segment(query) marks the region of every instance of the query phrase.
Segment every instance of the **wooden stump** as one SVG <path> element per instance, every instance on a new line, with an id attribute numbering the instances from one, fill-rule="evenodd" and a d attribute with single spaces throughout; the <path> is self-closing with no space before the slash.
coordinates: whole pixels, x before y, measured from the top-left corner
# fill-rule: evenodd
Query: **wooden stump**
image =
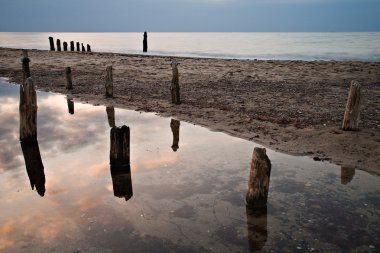
<path id="1" fill-rule="evenodd" d="M 179 147 L 178 142 L 179 144 L 179 137 L 180 125 L 180 121 L 173 119 L 171 119 L 171 121 L 170 126 L 172 131 L 173 137 L 173 143 L 171 147 L 174 152 L 176 152 L 177 151 Z"/>
<path id="2" fill-rule="evenodd" d="M 147 32 L 145 30 L 143 37 L 143 52 L 147 52 L 148 48 L 147 36 Z"/>
<path id="3" fill-rule="evenodd" d="M 74 113 L 74 104 L 73 100 L 68 98 L 67 100 L 68 110 L 69 114 L 73 115 Z"/>
<path id="4" fill-rule="evenodd" d="M 106 69 L 106 80 L 105 84 L 106 94 L 107 97 L 113 97 L 113 81 L 112 66 L 108 66 Z"/>
<path id="5" fill-rule="evenodd" d="M 91 47 L 88 43 L 87 46 L 87 52 L 91 52 Z"/>
<path id="6" fill-rule="evenodd" d="M 23 80 L 23 85 L 26 82 L 27 78 L 31 77 L 29 65 L 30 59 L 28 58 L 28 54 L 27 50 L 23 49 L 22 52 L 23 56 L 21 61 L 22 61 Z"/>
<path id="7" fill-rule="evenodd" d="M 115 127 L 115 111 L 113 106 L 108 106 L 107 105 L 106 110 L 109 126 L 112 127 L 110 128 Z"/>
<path id="8" fill-rule="evenodd" d="M 77 41 L 76 46 L 77 51 L 80 51 L 80 43 L 78 42 Z"/>
<path id="9" fill-rule="evenodd" d="M 351 84 L 347 102 L 343 121 L 342 128 L 344 130 L 359 130 L 360 111 L 361 101 L 361 85 L 356 81 L 352 81 Z"/>
<path id="10" fill-rule="evenodd" d="M 81 44 L 82 52 L 85 52 L 86 51 L 84 46 L 82 42 Z"/>
<path id="11" fill-rule="evenodd" d="M 65 69 L 66 83 L 66 89 L 71 90 L 69 89 L 73 89 L 72 82 L 72 74 L 71 69 L 70 67 L 66 67 Z"/>
<path id="12" fill-rule="evenodd" d="M 172 70 L 173 75 L 171 85 L 171 97 L 172 103 L 177 104 L 177 105 L 181 103 L 180 101 L 180 97 L 179 80 L 179 75 L 177 66 L 179 65 L 176 60 L 172 60 L 171 64 Z"/>
<path id="13" fill-rule="evenodd" d="M 259 148 L 255 147 L 253 152 L 250 171 L 250 175 L 248 185 L 248 189 L 246 195 L 246 205 L 251 208 L 264 208 L 267 204 L 271 167 L 271 163 L 269 159 L 266 154 L 266 148 Z"/>
<path id="14" fill-rule="evenodd" d="M 61 44 L 60 39 L 57 39 L 57 51 L 61 51 Z"/>
<path id="15" fill-rule="evenodd" d="M 20 101 L 19 105 L 20 123 L 20 141 L 26 142 L 30 140 L 34 140 L 37 139 L 37 103 L 36 94 L 32 78 L 30 76 L 24 84 L 20 85 Z"/>
<path id="16" fill-rule="evenodd" d="M 342 166 L 341 169 L 341 184 L 347 185 L 353 178 L 355 174 L 355 168 L 346 167 Z"/>
<path id="17" fill-rule="evenodd" d="M 75 51 L 74 42 L 75 41 L 70 41 L 70 51 Z"/>
<path id="18" fill-rule="evenodd" d="M 53 37 L 49 37 L 50 49 L 50 51 L 55 51 L 54 41 Z"/>
<path id="19" fill-rule="evenodd" d="M 246 207 L 247 224 L 249 249 L 250 252 L 254 252 L 259 251 L 264 247 L 268 237 L 267 220 L 267 207 L 260 208 L 260 210 L 255 210 L 248 207 Z"/>
<path id="20" fill-rule="evenodd" d="M 68 47 L 68 46 L 67 42 L 63 42 L 64 51 L 67 51 Z"/>
<path id="21" fill-rule="evenodd" d="M 130 163 L 130 130 L 128 126 L 123 125 L 122 127 L 112 127 L 110 137 L 111 141 L 110 156 L 110 162 L 111 166 L 122 166 L 129 165 Z"/>

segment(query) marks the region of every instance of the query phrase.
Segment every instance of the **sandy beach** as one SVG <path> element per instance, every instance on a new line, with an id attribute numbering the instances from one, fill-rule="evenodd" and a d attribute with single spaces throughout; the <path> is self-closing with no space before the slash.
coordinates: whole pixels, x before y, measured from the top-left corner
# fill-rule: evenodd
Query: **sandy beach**
<path id="1" fill-rule="evenodd" d="M 261 144 L 271 149 L 298 155 L 306 155 L 320 161 L 331 162 L 346 167 L 364 170 L 380 176 L 380 62 L 289 61 L 235 60 L 175 57 L 179 63 L 179 77 L 182 105 L 173 105 L 170 101 L 170 85 L 172 74 L 169 60 L 174 57 L 134 55 L 103 53 L 57 52 L 29 50 L 31 75 L 38 89 L 66 94 L 76 101 L 98 105 L 112 105 L 116 107 L 156 113 L 200 125 Z M 360 131 L 341 131 L 341 127 L 351 79 L 359 81 L 362 86 L 363 101 L 361 115 Z M 21 50 L 0 48 L 0 75 L 15 83 L 21 83 L 22 79 L 21 63 Z M 113 65 L 114 98 L 105 98 L 105 68 L 109 65 Z M 72 71 L 74 89 L 69 91 L 65 90 L 65 67 L 71 67 Z"/>

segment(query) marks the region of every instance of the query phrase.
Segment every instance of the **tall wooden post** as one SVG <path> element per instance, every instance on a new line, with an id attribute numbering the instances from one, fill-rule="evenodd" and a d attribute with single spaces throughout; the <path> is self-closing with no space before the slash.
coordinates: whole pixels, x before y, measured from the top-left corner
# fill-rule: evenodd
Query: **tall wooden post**
<path id="1" fill-rule="evenodd" d="M 53 37 L 49 37 L 50 49 L 50 51 L 55 51 L 54 41 Z"/>
<path id="2" fill-rule="evenodd" d="M 106 94 L 107 97 L 113 97 L 113 81 L 112 66 L 108 66 L 106 69 L 106 80 L 105 84 Z"/>
<path id="3" fill-rule="evenodd" d="M 28 140 L 32 140 L 37 139 L 37 121 L 36 123 L 37 115 L 37 103 L 36 94 L 32 78 L 30 76 L 26 81 L 26 82 L 20 85 L 20 101 L 19 105 L 20 121 L 20 141 L 28 142 Z"/>
<path id="4" fill-rule="evenodd" d="M 361 85 L 356 81 L 352 81 L 351 84 L 347 102 L 343 121 L 342 128 L 344 130 L 359 130 L 360 111 L 361 101 Z"/>
<path id="5" fill-rule="evenodd" d="M 76 42 L 76 47 L 77 51 L 80 51 L 80 43 L 78 42 Z"/>
<path id="6" fill-rule="evenodd" d="M 170 126 L 172 131 L 173 137 L 173 143 L 171 147 L 174 152 L 176 152 L 177 151 L 179 147 L 178 142 L 179 144 L 179 137 L 180 125 L 180 121 L 173 119 L 171 119 Z"/>
<path id="7" fill-rule="evenodd" d="M 248 236 L 249 250 L 250 252 L 254 252 L 259 251 L 264 247 L 268 237 L 267 220 L 267 208 L 265 205 L 265 207 L 258 209 L 260 210 L 255 210 L 248 207 L 246 207 L 247 224 Z"/>
<path id="8" fill-rule="evenodd" d="M 63 42 L 64 51 L 67 51 L 68 47 L 68 46 L 67 42 Z"/>
<path id="9" fill-rule="evenodd" d="M 84 46 L 82 42 L 81 44 L 82 52 L 85 52 L 86 51 Z"/>
<path id="10" fill-rule="evenodd" d="M 148 48 L 147 36 L 147 32 L 145 30 L 143 37 L 143 52 L 147 52 Z"/>
<path id="11" fill-rule="evenodd" d="M 28 58 L 28 54 L 27 50 L 23 49 L 22 52 L 23 55 L 21 60 L 22 62 L 23 79 L 23 83 L 25 83 L 28 77 L 29 78 L 31 76 L 30 71 L 29 65 L 30 59 Z"/>
<path id="12" fill-rule="evenodd" d="M 181 103 L 180 100 L 180 96 L 179 79 L 179 75 L 177 66 L 179 65 L 176 60 L 172 60 L 171 64 L 172 70 L 173 75 L 171 85 L 171 97 L 172 103 L 177 104 L 177 105 Z"/>
<path id="13" fill-rule="evenodd" d="M 70 51 L 75 51 L 74 42 L 75 41 L 70 41 Z"/>
<path id="14" fill-rule="evenodd" d="M 65 69 L 66 83 L 66 89 L 70 90 L 71 89 L 73 88 L 72 83 L 72 74 L 71 69 L 70 67 L 66 67 Z"/>
<path id="15" fill-rule="evenodd" d="M 111 127 L 115 127 L 115 111 L 113 106 L 108 106 L 107 105 L 106 110 L 109 126 Z"/>
<path id="16" fill-rule="evenodd" d="M 74 113 L 74 104 L 73 100 L 68 98 L 67 101 L 68 106 L 68 110 L 69 114 L 73 115 Z"/>
<path id="17" fill-rule="evenodd" d="M 246 195 L 246 205 L 251 208 L 261 208 L 266 206 L 267 204 L 271 167 L 271 163 L 266 153 L 266 148 L 259 148 L 255 147 L 253 152 L 251 164 L 249 180 L 248 185 L 248 189 Z"/>
<path id="18" fill-rule="evenodd" d="M 61 44 L 60 39 L 57 39 L 57 51 L 61 51 Z"/>
<path id="19" fill-rule="evenodd" d="M 87 46 L 87 52 L 91 52 L 91 47 L 88 43 Z"/>

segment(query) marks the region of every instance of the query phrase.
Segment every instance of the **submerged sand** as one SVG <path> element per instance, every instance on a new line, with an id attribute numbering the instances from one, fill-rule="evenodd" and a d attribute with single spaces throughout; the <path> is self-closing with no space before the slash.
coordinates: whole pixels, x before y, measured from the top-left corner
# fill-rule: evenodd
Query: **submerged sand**
<path id="1" fill-rule="evenodd" d="M 31 74 L 39 90 L 59 92 L 84 102 L 95 104 L 112 105 L 116 107 L 152 112 L 205 126 L 213 130 L 225 132 L 231 135 L 253 141 L 272 149 L 292 154 L 307 155 L 317 160 L 330 161 L 343 167 L 359 169 L 380 175 L 380 62 L 328 61 L 273 61 L 213 59 L 117 54 L 105 53 L 57 52 L 29 50 Z M 362 85 L 363 104 L 361 110 L 360 131 L 344 131 L 340 129 L 351 80 L 358 80 Z M 21 83 L 22 77 L 20 58 L 22 50 L 14 49 L 0 48 L 0 76 L 9 78 L 11 82 Z M 170 101 L 170 85 L 172 74 L 170 64 L 170 58 L 174 58 L 180 63 L 179 68 L 182 105 L 173 105 Z M 113 65 L 114 98 L 105 98 L 105 68 L 109 65 Z M 65 67 L 71 67 L 72 71 L 74 89 L 69 91 L 65 90 Z"/>

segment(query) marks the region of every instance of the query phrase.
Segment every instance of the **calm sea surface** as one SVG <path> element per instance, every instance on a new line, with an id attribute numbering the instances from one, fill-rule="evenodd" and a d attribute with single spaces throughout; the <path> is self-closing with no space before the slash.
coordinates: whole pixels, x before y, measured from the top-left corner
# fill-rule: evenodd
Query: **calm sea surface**
<path id="1" fill-rule="evenodd" d="M 348 60 L 371 61 L 380 61 L 380 32 L 371 32 L 367 33 L 148 33 L 148 39 L 149 55 L 163 55 L 205 57 L 251 59 L 298 60 Z M 35 49 L 49 49 L 48 36 L 68 42 L 73 41 L 91 45 L 93 51 L 125 53 L 137 54 L 142 53 L 142 45 L 143 33 L 0 33 L 0 47 Z"/>

